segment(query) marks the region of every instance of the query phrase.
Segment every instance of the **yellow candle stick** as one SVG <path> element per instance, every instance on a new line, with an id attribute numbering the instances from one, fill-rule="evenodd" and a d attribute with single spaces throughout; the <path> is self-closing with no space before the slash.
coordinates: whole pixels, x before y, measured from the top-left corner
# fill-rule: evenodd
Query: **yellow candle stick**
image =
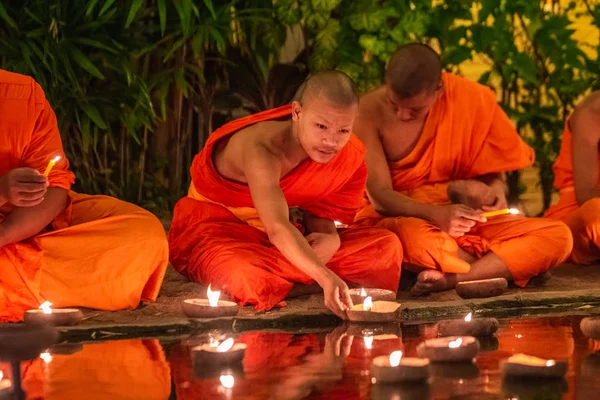
<path id="1" fill-rule="evenodd" d="M 495 210 L 497 211 L 492 211 L 484 213 L 481 214 L 482 217 L 487 218 L 502 215 L 511 214 L 516 215 L 520 213 L 518 209 L 512 208 L 504 208 L 506 209 Z"/>
<path id="2" fill-rule="evenodd" d="M 50 160 L 44 173 L 44 176 L 48 177 L 53 167 L 60 161 L 61 157 L 62 156 L 58 156 Z"/>

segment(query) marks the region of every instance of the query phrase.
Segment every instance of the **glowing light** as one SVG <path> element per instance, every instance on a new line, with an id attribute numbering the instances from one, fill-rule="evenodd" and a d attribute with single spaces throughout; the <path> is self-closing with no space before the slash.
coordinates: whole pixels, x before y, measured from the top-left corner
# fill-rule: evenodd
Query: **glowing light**
<path id="1" fill-rule="evenodd" d="M 0 381 L 2 381 L 4 377 L 4 375 L 2 371 L 0 371 Z"/>
<path id="2" fill-rule="evenodd" d="M 519 339 L 523 337 L 521 334 L 517 334 L 517 335 L 514 336 Z"/>
<path id="3" fill-rule="evenodd" d="M 510 208 L 509 211 L 510 214 L 515 215 L 517 215 L 521 212 L 518 209 L 514 208 Z"/>
<path id="4" fill-rule="evenodd" d="M 364 336 L 363 338 L 366 349 L 371 350 L 372 350 L 373 344 L 373 340 L 374 340 L 373 336 Z"/>
<path id="5" fill-rule="evenodd" d="M 363 297 L 366 297 L 367 295 L 367 294 L 364 288 L 362 288 L 361 291 L 360 295 Z"/>
<path id="6" fill-rule="evenodd" d="M 395 367 L 397 367 L 400 363 L 403 353 L 402 351 L 395 351 L 390 354 L 389 363 L 390 361 L 390 366 Z"/>
<path id="7" fill-rule="evenodd" d="M 207 290 L 207 296 L 211 307 L 215 307 L 219 305 L 218 304 L 220 296 L 220 291 L 213 291 L 211 290 L 211 286 L 209 283 L 209 286 Z"/>
<path id="8" fill-rule="evenodd" d="M 234 342 L 233 338 L 230 338 L 220 343 L 216 350 L 218 352 L 226 352 L 230 350 L 233 346 Z"/>
<path id="9" fill-rule="evenodd" d="M 463 319 L 467 322 L 470 322 L 472 319 L 472 313 L 470 313 Z"/>
<path id="10" fill-rule="evenodd" d="M 231 375 L 221 375 L 220 378 L 221 385 L 225 388 L 230 389 L 234 387 L 235 381 L 234 377 Z"/>
<path id="11" fill-rule="evenodd" d="M 372 299 L 370 296 L 366 298 L 364 301 L 363 306 L 364 311 L 371 311 L 373 306 Z"/>
<path id="12" fill-rule="evenodd" d="M 456 348 L 460 347 L 463 341 L 462 342 L 462 338 L 459 338 L 454 341 L 449 342 L 448 347 L 451 348 Z"/>
<path id="13" fill-rule="evenodd" d="M 40 305 L 39 309 L 41 309 L 44 314 L 52 314 L 52 308 L 51 310 L 52 303 L 46 301 Z"/>
<path id="14" fill-rule="evenodd" d="M 51 354 L 47 352 L 45 352 L 40 354 L 40 358 L 47 364 L 51 362 L 53 358 Z"/>
<path id="15" fill-rule="evenodd" d="M 546 362 L 546 366 L 549 367 L 556 365 L 556 362 L 553 360 L 549 360 Z"/>
<path id="16" fill-rule="evenodd" d="M 44 173 L 44 176 L 48 176 L 52 169 L 59 160 L 60 162 L 61 156 L 58 156 L 51 160 L 50 160 Z"/>

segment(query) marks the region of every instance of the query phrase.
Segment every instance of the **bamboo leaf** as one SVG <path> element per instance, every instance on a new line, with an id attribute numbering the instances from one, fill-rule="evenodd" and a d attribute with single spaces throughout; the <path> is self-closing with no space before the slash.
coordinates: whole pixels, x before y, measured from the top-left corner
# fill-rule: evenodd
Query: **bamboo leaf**
<path id="1" fill-rule="evenodd" d="M 140 8 L 143 3 L 143 0 L 133 0 L 132 4 L 130 8 L 129 12 L 125 26 L 127 28 L 129 28 Z"/>
<path id="2" fill-rule="evenodd" d="M 98 127 L 104 130 L 109 129 L 106 123 L 102 117 L 98 109 L 92 104 L 88 103 L 84 103 L 79 106 L 85 113 Z"/>
<path id="3" fill-rule="evenodd" d="M 18 31 L 18 27 L 14 20 L 10 17 L 3 4 L 0 1 L 0 19 L 4 20 L 5 22 L 13 28 Z"/>
<path id="4" fill-rule="evenodd" d="M 115 49 L 99 41 L 83 37 L 79 37 L 72 40 L 73 42 L 78 43 L 99 49 L 105 50 L 109 52 L 114 54 L 118 54 L 119 52 Z"/>
<path id="5" fill-rule="evenodd" d="M 166 4 L 165 0 L 157 0 L 159 19 L 160 22 L 161 36 L 164 36 L 165 31 L 166 27 L 166 21 L 167 13 Z"/>
<path id="6" fill-rule="evenodd" d="M 100 0 L 90 0 L 87 10 L 85 15 L 88 17 L 92 14 L 93 10 L 98 2 Z"/>
<path id="7" fill-rule="evenodd" d="M 113 4 L 116 0 L 107 0 L 101 9 L 98 15 L 98 16 L 102 16 Z"/>
<path id="8" fill-rule="evenodd" d="M 92 75 L 100 79 L 104 80 L 105 78 L 104 76 L 91 60 L 75 46 L 69 46 L 69 52 L 72 58 L 84 69 Z"/>
<path id="9" fill-rule="evenodd" d="M 217 18 L 212 1 L 213 0 L 203 0 L 204 3 L 206 7 L 207 7 L 213 18 L 213 19 L 217 19 Z"/>

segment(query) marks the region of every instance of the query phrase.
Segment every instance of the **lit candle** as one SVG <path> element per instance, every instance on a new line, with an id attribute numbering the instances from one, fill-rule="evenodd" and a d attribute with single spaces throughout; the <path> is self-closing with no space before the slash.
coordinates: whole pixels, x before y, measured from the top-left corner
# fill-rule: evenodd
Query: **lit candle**
<path id="1" fill-rule="evenodd" d="M 26 324 L 59 326 L 76 324 L 83 319 L 83 314 L 81 310 L 72 308 L 56 309 L 51 308 L 52 303 L 46 301 L 37 309 L 29 310 L 24 313 L 24 321 Z"/>
<path id="2" fill-rule="evenodd" d="M 226 375 L 222 375 L 220 376 L 220 380 L 221 384 L 224 388 L 229 389 L 233 388 L 235 383 L 235 379 L 233 375 L 228 374 Z"/>
<path id="3" fill-rule="evenodd" d="M 468 299 L 469 298 L 483 298 L 499 296 L 505 292 L 508 287 L 508 281 L 504 278 L 495 278 L 491 279 L 478 280 L 461 282 L 457 284 L 455 289 L 457 294 L 462 298 Z"/>
<path id="4" fill-rule="evenodd" d="M 12 383 L 9 379 L 5 379 L 4 375 L 2 371 L 0 371 L 0 395 L 6 394 L 11 392 L 12 390 Z"/>
<path id="5" fill-rule="evenodd" d="M 371 288 L 355 288 L 350 290 L 350 294 L 353 304 L 358 304 L 363 303 L 366 297 L 371 297 L 372 301 L 396 301 L 396 293 L 392 291 L 383 289 Z"/>
<path id="6" fill-rule="evenodd" d="M 371 335 L 367 335 L 369 336 L 364 336 L 363 339 L 365 346 L 366 349 L 368 350 L 372 350 L 374 337 Z"/>
<path id="7" fill-rule="evenodd" d="M 43 363 L 49 364 L 53 359 L 52 355 L 48 352 L 44 352 L 40 354 L 40 358 L 45 362 Z"/>
<path id="8" fill-rule="evenodd" d="M 182 306 L 182 310 L 186 316 L 193 318 L 204 318 L 227 317 L 238 315 L 239 307 L 235 302 L 220 300 L 220 291 L 211 291 L 211 285 L 208 286 L 207 293 L 207 299 L 188 299 L 183 301 Z"/>
<path id="9" fill-rule="evenodd" d="M 461 337 L 447 337 L 427 340 L 417 346 L 417 354 L 422 358 L 427 358 L 434 362 L 457 362 L 472 361 L 479 352 L 480 346 L 476 338 L 469 336 Z"/>
<path id="10" fill-rule="evenodd" d="M 470 313 L 463 319 L 440 321 L 438 324 L 438 336 L 473 336 L 480 337 L 493 335 L 497 330 L 499 326 L 499 322 L 494 318 L 482 318 L 472 319 L 472 313 Z"/>
<path id="11" fill-rule="evenodd" d="M 400 304 L 395 302 L 383 301 L 373 301 L 371 297 L 365 297 L 363 304 L 356 304 L 350 309 L 346 311 L 348 317 L 350 321 L 359 322 L 391 322 L 397 320 Z"/>
<path id="12" fill-rule="evenodd" d="M 50 160 L 44 173 L 44 176 L 48 177 L 50 173 L 54 166 L 61 160 L 61 156 L 56 156 L 56 157 Z"/>
<path id="13" fill-rule="evenodd" d="M 549 360 L 522 354 L 517 354 L 502 361 L 501 360 L 500 367 L 503 376 L 533 377 L 558 378 L 564 377 L 567 371 L 568 363 L 564 361 Z"/>
<path id="14" fill-rule="evenodd" d="M 587 317 L 582 319 L 580 323 L 580 328 L 582 332 L 586 337 L 591 338 L 596 340 L 600 340 L 600 317 L 596 316 L 594 317 Z"/>
<path id="15" fill-rule="evenodd" d="M 241 363 L 244 357 L 246 348 L 246 344 L 240 343 L 235 343 L 234 338 L 229 338 L 215 347 L 213 343 L 208 343 L 192 348 L 192 355 L 194 364 L 199 365 L 213 364 L 220 365 L 228 365 Z"/>
<path id="16" fill-rule="evenodd" d="M 374 359 L 371 366 L 371 371 L 373 378 L 372 383 L 393 383 L 407 381 L 419 381 L 426 380 L 429 375 L 429 360 L 422 358 L 409 358 L 403 357 L 402 351 L 396 351 L 387 356 L 379 356 Z"/>
<path id="17" fill-rule="evenodd" d="M 512 215 L 517 215 L 521 212 L 518 209 L 514 208 L 506 208 L 504 209 L 503 209 L 487 212 L 481 214 L 481 217 L 488 218 L 496 216 L 511 214 Z"/>

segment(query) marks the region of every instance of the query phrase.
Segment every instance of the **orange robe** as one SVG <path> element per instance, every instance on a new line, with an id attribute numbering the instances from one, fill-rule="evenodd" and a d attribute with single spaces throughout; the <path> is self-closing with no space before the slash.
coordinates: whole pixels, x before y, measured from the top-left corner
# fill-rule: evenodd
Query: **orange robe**
<path id="1" fill-rule="evenodd" d="M 270 309 L 285 297 L 295 282 L 312 283 L 311 278 L 289 262 L 270 242 L 260 223 L 247 185 L 227 180 L 220 176 L 213 165 L 212 152 L 217 142 L 252 124 L 262 121 L 291 118 L 291 106 L 285 106 L 234 121 L 220 128 L 211 135 L 204 148 L 194 159 L 191 169 L 192 183 L 187 197 L 180 200 L 175 208 L 169 239 L 171 262 L 176 269 L 191 279 L 207 285 L 212 284 L 229 292 L 237 302 L 255 304 L 257 309 Z M 347 223 L 351 222 L 362 198 L 367 172 L 364 160 L 364 147 L 355 136 L 328 164 L 319 164 L 307 159 L 279 182 L 289 206 L 307 211 L 319 217 Z M 399 283 L 402 250 L 397 238 L 380 228 L 340 229 L 341 246 L 327 266 L 344 280 L 370 287 L 377 287 L 396 291 Z"/>
<path id="2" fill-rule="evenodd" d="M 592 264 L 600 259 L 600 198 L 593 198 L 587 201 L 583 205 L 579 206 L 576 198 L 574 185 L 572 155 L 572 133 L 567 120 L 563 134 L 560 152 L 554 165 L 554 172 L 555 176 L 554 187 L 560 191 L 560 198 L 558 203 L 552 206 L 546 211 L 545 216 L 549 218 L 564 221 L 570 228 L 573 235 L 573 249 L 569 261 L 578 264 Z"/>
<path id="3" fill-rule="evenodd" d="M 525 144 L 514 129 L 510 120 L 499 106 L 492 91 L 482 85 L 445 72 L 442 78 L 444 85 L 444 92 L 434 105 L 428 116 L 417 144 L 410 154 L 399 161 L 389 163 L 394 190 L 425 203 L 448 204 L 447 185 L 451 180 L 468 179 L 487 174 L 516 170 L 532 164 L 534 159 L 534 151 Z M 357 214 L 356 221 L 357 226 L 382 226 L 397 234 L 404 246 L 404 262 L 411 264 L 452 273 L 467 273 L 471 265 L 458 257 L 459 247 L 479 258 L 491 250 L 507 264 L 517 285 L 524 286 L 530 278 L 551 268 L 565 260 L 571 249 L 572 241 L 569 231 L 564 224 L 554 221 L 508 216 L 490 218 L 488 222 L 475 227 L 465 236 L 457 239 L 453 238 L 425 220 L 405 217 L 386 218 L 375 211 L 372 205 L 365 200 L 365 207 Z"/>
<path id="4" fill-rule="evenodd" d="M 24 310 L 38 307 L 46 299 L 57 307 L 76 306 L 108 310 L 115 310 L 136 307 L 141 299 L 151 301 L 156 300 L 168 261 L 168 247 L 164 229 L 156 217 L 139 207 L 105 196 L 88 196 L 68 191 L 68 207 L 45 229 L 30 239 L 0 247 L 0 263 L 2 270 L 0 277 L 0 322 L 21 320 Z M 49 175 L 49 186 L 69 190 L 75 177 L 68 169 L 69 164 L 65 157 L 54 113 L 48 103 L 40 86 L 31 78 L 0 70 L 0 177 L 15 168 L 28 167 L 44 172 L 49 160 L 57 156 L 63 157 Z M 0 205 L 0 224 L 13 208 L 10 204 Z"/>

